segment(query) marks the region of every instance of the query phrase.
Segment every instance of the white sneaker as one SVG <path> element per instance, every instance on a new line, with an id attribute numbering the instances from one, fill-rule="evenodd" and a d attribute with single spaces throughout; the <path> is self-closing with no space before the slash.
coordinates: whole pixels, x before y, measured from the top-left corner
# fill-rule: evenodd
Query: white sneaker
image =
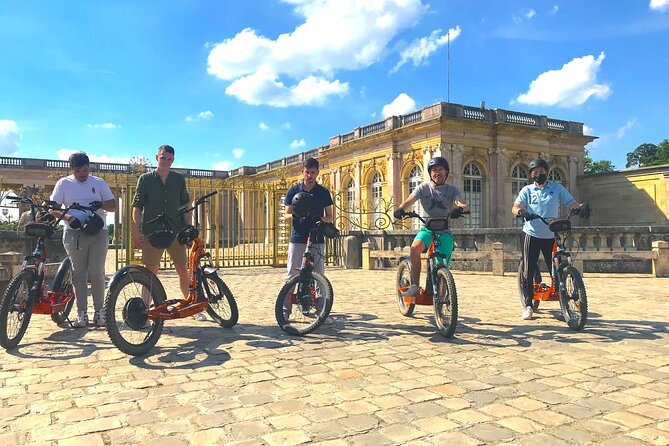
<path id="1" fill-rule="evenodd" d="M 522 319 L 527 320 L 528 320 L 532 319 L 533 313 L 533 309 L 531 306 L 527 306 L 524 310 L 522 315 Z"/>
<path id="2" fill-rule="evenodd" d="M 98 327 L 105 326 L 106 322 L 106 317 L 104 309 L 100 309 L 94 313 L 93 321 L 96 326 Z"/>
<path id="3" fill-rule="evenodd" d="M 407 290 L 402 293 L 402 297 L 417 297 L 420 293 L 420 289 L 418 285 L 414 284 L 412 284 Z"/>
<path id="4" fill-rule="evenodd" d="M 89 322 L 88 315 L 86 311 L 79 311 L 77 316 L 77 320 L 76 321 L 72 323 L 73 327 L 78 328 L 82 328 L 87 326 Z"/>
<path id="5" fill-rule="evenodd" d="M 194 315 L 193 314 L 193 319 L 197 320 L 198 321 L 207 321 L 207 318 L 204 312 L 201 312 Z"/>

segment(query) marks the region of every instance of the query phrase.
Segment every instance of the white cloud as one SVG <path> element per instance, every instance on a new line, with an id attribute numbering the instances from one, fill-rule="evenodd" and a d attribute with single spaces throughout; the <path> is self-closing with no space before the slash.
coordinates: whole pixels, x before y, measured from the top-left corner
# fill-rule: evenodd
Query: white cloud
<path id="1" fill-rule="evenodd" d="M 297 139 L 293 140 L 290 144 L 290 148 L 293 149 L 300 148 L 298 147 L 303 147 L 307 144 L 306 143 L 303 137 L 302 139 L 298 140 Z"/>
<path id="2" fill-rule="evenodd" d="M 518 24 L 519 23 L 523 22 L 525 20 L 530 20 L 534 17 L 536 16 L 536 12 L 533 8 L 523 12 L 519 14 L 514 14 L 513 19 L 514 22 Z"/>
<path id="3" fill-rule="evenodd" d="M 265 122 L 260 122 L 259 125 L 260 130 L 265 131 L 267 131 L 271 128 L 264 123 Z"/>
<path id="4" fill-rule="evenodd" d="M 225 171 L 231 170 L 230 169 L 233 164 L 229 161 L 218 161 L 213 165 L 212 170 Z"/>
<path id="5" fill-rule="evenodd" d="M 192 122 L 202 120 L 209 120 L 213 118 L 215 116 L 214 113 L 209 110 L 198 113 L 195 117 L 194 117 L 190 115 L 187 115 L 185 119 L 188 122 Z"/>
<path id="6" fill-rule="evenodd" d="M 400 59 L 396 65 L 390 70 L 390 74 L 396 72 L 403 65 L 410 61 L 413 63 L 413 66 L 419 66 L 425 62 L 429 56 L 436 52 L 439 48 L 448 43 L 450 34 L 450 42 L 454 41 L 461 33 L 460 27 L 456 25 L 456 28 L 451 29 L 445 34 L 441 35 L 441 29 L 434 30 L 431 35 L 414 40 L 408 47 L 401 51 L 400 55 Z"/>
<path id="7" fill-rule="evenodd" d="M 87 128 L 92 128 L 99 129 L 97 128 L 106 129 L 114 129 L 119 128 L 122 126 L 107 122 L 109 123 L 93 124 L 87 124 Z"/>
<path id="8" fill-rule="evenodd" d="M 398 116 L 410 113 L 416 110 L 416 106 L 415 102 L 411 97 L 404 93 L 400 93 L 390 104 L 385 105 L 382 110 L 382 115 L 384 119 L 391 116 Z"/>
<path id="9" fill-rule="evenodd" d="M 629 119 L 622 127 L 618 129 L 617 133 L 617 137 L 618 139 L 622 139 L 628 131 L 634 127 L 636 123 L 636 118 Z"/>
<path id="10" fill-rule="evenodd" d="M 130 157 L 113 157 L 105 154 L 99 155 L 86 152 L 88 156 L 90 161 L 94 162 L 105 163 L 111 163 L 128 164 Z M 78 152 L 81 150 L 62 148 L 56 152 L 57 158 L 61 160 L 67 160 L 72 153 Z"/>
<path id="11" fill-rule="evenodd" d="M 583 127 L 583 134 L 586 135 L 590 135 L 590 136 L 594 135 L 594 129 L 584 124 Z"/>
<path id="12" fill-rule="evenodd" d="M 650 0 L 649 7 L 654 10 L 660 11 L 661 12 L 669 10 L 669 0 Z"/>
<path id="13" fill-rule="evenodd" d="M 18 153 L 21 137 L 18 125 L 14 120 L 0 120 L 0 155 L 7 156 L 12 156 Z"/>
<path id="14" fill-rule="evenodd" d="M 283 128 L 287 130 L 291 129 L 291 127 L 292 127 L 290 122 L 286 122 L 283 124 Z"/>
<path id="15" fill-rule="evenodd" d="M 348 94 L 349 84 L 333 78 L 338 70 L 357 70 L 366 68 L 378 61 L 388 53 L 388 45 L 403 29 L 413 26 L 429 8 L 419 0 L 283 0 L 294 7 L 295 14 L 304 20 L 291 32 L 280 34 L 274 41 L 249 28 L 242 30 L 235 36 L 213 45 L 208 57 L 208 73 L 231 83 L 225 93 L 251 105 L 263 104 L 278 107 L 301 105 L 323 104 L 329 97 Z"/>
<path id="16" fill-rule="evenodd" d="M 557 14 L 559 10 L 559 6 L 558 5 L 554 5 L 551 11 L 551 15 L 553 15 Z"/>
<path id="17" fill-rule="evenodd" d="M 238 79 L 226 88 L 226 94 L 234 96 L 240 100 L 251 105 L 268 105 L 276 107 L 282 107 L 306 105 L 321 105 L 329 96 L 334 95 L 342 96 L 348 93 L 348 83 L 341 83 L 337 80 L 331 82 L 321 77 L 309 76 L 301 80 L 298 84 L 288 87 L 276 79 L 274 75 L 268 72 L 257 72 Z"/>
<path id="18" fill-rule="evenodd" d="M 244 155 L 245 151 L 244 149 L 240 148 L 234 148 L 232 152 L 234 157 L 238 159 L 239 159 Z"/>
<path id="19" fill-rule="evenodd" d="M 551 70 L 541 74 L 531 83 L 527 92 L 520 95 L 512 102 L 533 105 L 543 105 L 569 107 L 581 105 L 591 97 L 605 99 L 611 94 L 611 88 L 606 85 L 597 83 L 597 73 L 605 57 L 604 51 L 596 59 L 591 55 L 574 59 L 566 64 L 559 70 Z"/>

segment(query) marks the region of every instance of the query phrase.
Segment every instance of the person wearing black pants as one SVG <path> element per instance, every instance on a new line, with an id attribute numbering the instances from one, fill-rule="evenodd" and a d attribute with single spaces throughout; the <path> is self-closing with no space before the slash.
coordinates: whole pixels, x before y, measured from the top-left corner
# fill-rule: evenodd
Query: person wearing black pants
<path id="1" fill-rule="evenodd" d="M 589 214 L 589 206 L 585 204 L 579 204 L 567 190 L 560 184 L 548 180 L 549 167 L 546 160 L 538 158 L 529 163 L 529 172 L 532 183 L 522 188 L 511 211 L 515 216 L 524 218 L 525 222 L 523 228 L 525 239 L 523 247 L 523 257 L 524 280 L 523 287 L 525 299 L 525 308 L 522 315 L 522 319 L 531 319 L 533 315 L 533 280 L 537 272 L 537 262 L 541 251 L 550 272 L 551 266 L 552 248 L 555 240 L 554 235 L 545 223 L 538 218 L 539 217 L 549 220 L 558 217 L 560 202 L 572 209 L 581 208 L 581 218 L 586 218 Z"/>

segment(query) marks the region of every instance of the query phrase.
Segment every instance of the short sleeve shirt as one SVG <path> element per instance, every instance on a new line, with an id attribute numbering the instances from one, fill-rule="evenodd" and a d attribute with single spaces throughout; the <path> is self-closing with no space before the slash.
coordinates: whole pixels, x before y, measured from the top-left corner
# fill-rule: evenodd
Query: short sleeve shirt
<path id="1" fill-rule="evenodd" d="M 184 218 L 177 211 L 180 207 L 190 202 L 189 196 L 186 185 L 185 178 L 180 174 L 174 171 L 170 171 L 164 184 L 157 171 L 149 172 L 144 174 L 138 179 L 137 188 L 132 205 L 137 208 L 143 211 L 142 233 L 146 235 L 150 234 L 157 222 L 151 226 L 146 223 L 157 217 L 162 213 L 165 212 L 170 222 L 176 225 L 176 230 L 180 229 L 185 225 Z"/>
<path id="2" fill-rule="evenodd" d="M 521 205 L 527 211 L 538 215 L 548 220 L 557 218 L 560 204 L 569 205 L 575 202 L 573 196 L 560 184 L 549 180 L 543 188 L 538 187 L 533 183 L 523 187 L 514 203 Z M 523 231 L 527 234 L 536 238 L 549 239 L 554 239 L 554 234 L 549 230 L 548 225 L 538 219 L 524 222 Z"/>
<path id="3" fill-rule="evenodd" d="M 430 217 L 448 217 L 454 205 L 455 200 L 464 201 L 458 188 L 450 184 L 445 183 L 439 186 L 434 186 L 430 181 L 419 185 L 414 189 L 411 195 L 419 199 L 422 208 L 421 215 L 423 218 Z"/>
<path id="4" fill-rule="evenodd" d="M 83 182 L 78 181 L 73 174 L 58 180 L 50 197 L 51 200 L 67 207 L 74 203 L 77 203 L 85 206 L 94 201 L 108 201 L 114 199 L 113 193 L 106 181 L 101 178 L 89 174 L 86 180 Z M 68 213 L 76 218 L 81 222 L 91 215 L 91 211 L 82 211 L 71 209 Z M 106 211 L 100 209 L 95 212 L 106 222 Z M 66 228 L 70 227 L 68 222 L 64 221 Z"/>
<path id="5" fill-rule="evenodd" d="M 319 184 L 315 184 L 313 188 L 308 193 L 312 194 L 314 198 L 314 215 L 324 216 L 324 209 L 333 203 L 329 190 Z M 293 218 L 290 241 L 292 243 L 306 243 L 311 228 L 309 224 L 300 224 L 299 219 Z M 284 201 L 285 206 L 291 205 L 293 197 L 298 193 L 303 191 L 304 184 L 301 182 L 289 188 Z M 324 243 L 324 236 L 320 233 L 315 243 Z"/>

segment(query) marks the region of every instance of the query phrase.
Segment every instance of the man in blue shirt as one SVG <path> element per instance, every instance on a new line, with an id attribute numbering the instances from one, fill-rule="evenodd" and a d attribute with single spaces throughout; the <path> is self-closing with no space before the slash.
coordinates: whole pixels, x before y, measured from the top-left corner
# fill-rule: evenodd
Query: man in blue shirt
<path id="1" fill-rule="evenodd" d="M 523 246 L 523 275 L 525 306 L 522 316 L 523 319 L 531 319 L 533 314 L 533 296 L 534 292 L 533 279 L 537 271 L 539 255 L 541 251 L 550 272 L 552 252 L 555 237 L 546 224 L 537 217 L 541 217 L 550 220 L 558 217 L 560 202 L 572 209 L 580 208 L 583 212 L 580 217 L 585 218 L 589 213 L 589 205 L 577 203 L 571 194 L 560 184 L 548 180 L 548 163 L 542 159 L 535 159 L 529 163 L 530 177 L 533 183 L 523 187 L 515 201 L 512 212 L 515 216 L 524 218 L 525 222 L 523 228 L 525 239 Z"/>
<path id="2" fill-rule="evenodd" d="M 285 207 L 285 221 L 291 224 L 291 234 L 288 253 L 286 282 L 299 274 L 303 255 L 306 249 L 306 244 L 313 221 L 308 218 L 294 218 L 292 202 L 294 196 L 301 192 L 307 192 L 313 196 L 311 216 L 320 216 L 324 222 L 332 222 L 333 216 L 332 206 L 333 202 L 329 190 L 316 182 L 319 171 L 319 162 L 313 158 L 307 158 L 304 162 L 302 170 L 303 181 L 291 187 L 288 191 L 284 201 Z M 323 254 L 325 246 L 324 235 L 319 233 L 317 240 L 312 240 L 312 246 L 314 250 L 314 270 L 324 276 L 324 261 Z"/>

